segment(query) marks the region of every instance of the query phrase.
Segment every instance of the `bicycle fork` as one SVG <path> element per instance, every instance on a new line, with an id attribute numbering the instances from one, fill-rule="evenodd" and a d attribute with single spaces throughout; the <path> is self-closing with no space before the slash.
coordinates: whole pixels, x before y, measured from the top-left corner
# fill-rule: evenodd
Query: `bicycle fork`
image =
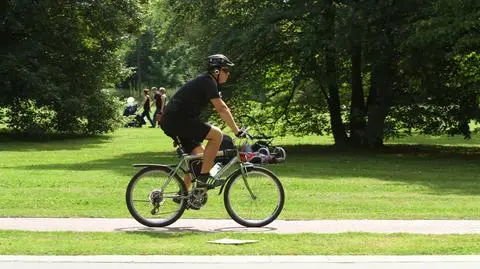
<path id="1" fill-rule="evenodd" d="M 257 197 L 256 196 L 251 189 L 248 182 L 247 169 L 248 165 L 242 165 L 244 164 L 240 165 L 240 169 L 242 176 L 243 181 L 247 189 L 250 194 L 251 197 L 254 201 Z M 223 189 L 226 184 L 224 184 L 219 191 L 218 195 L 220 195 L 222 193 Z M 227 182 L 229 181 L 234 173 L 233 174 L 228 177 L 230 178 L 227 178 Z"/>
<path id="2" fill-rule="evenodd" d="M 256 196 L 252 191 L 249 185 L 247 178 L 247 167 L 243 165 L 241 165 L 241 168 L 242 178 L 246 187 L 250 194 L 252 199 L 255 200 L 256 200 L 257 197 Z"/>

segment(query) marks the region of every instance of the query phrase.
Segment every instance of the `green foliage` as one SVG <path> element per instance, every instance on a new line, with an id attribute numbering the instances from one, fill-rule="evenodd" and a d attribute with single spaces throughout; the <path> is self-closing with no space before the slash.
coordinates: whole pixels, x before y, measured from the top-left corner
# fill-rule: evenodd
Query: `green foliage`
<path id="1" fill-rule="evenodd" d="M 3 108 L 0 107 L 0 125 L 6 124 L 5 123 L 7 110 Z"/>
<path id="2" fill-rule="evenodd" d="M 148 81 L 151 81 L 151 85 L 156 85 L 175 89 L 193 77 L 194 75 L 190 61 L 192 54 L 192 49 L 190 45 L 186 43 L 179 43 L 174 46 L 165 45 L 163 49 L 169 49 L 165 51 L 155 51 L 156 57 L 151 56 L 151 64 L 148 71 L 147 77 Z"/>
<path id="3" fill-rule="evenodd" d="M 167 88 L 167 94 L 172 93 L 171 89 L 177 88 L 195 75 L 198 70 L 196 65 L 192 63 L 195 56 L 196 46 L 188 40 L 179 37 L 187 34 L 187 33 L 175 28 L 181 26 L 171 15 L 172 9 L 165 1 L 161 0 L 148 1 L 144 6 L 144 18 L 141 32 L 138 33 L 135 41 L 130 43 L 126 52 L 126 61 L 128 66 L 134 70 L 133 74 L 122 84 L 126 87 L 135 88 L 137 92 L 146 87 L 149 88 L 153 86 Z M 189 25 L 189 29 L 192 29 L 193 25 Z"/>
<path id="4" fill-rule="evenodd" d="M 174 26 L 177 32 L 187 33 L 183 39 L 198 47 L 197 53 L 222 52 L 229 55 L 236 64 L 227 87 L 221 91 L 228 92 L 229 102 L 235 114 L 248 115 L 248 122 L 266 125 L 280 133 L 319 134 L 333 131 L 336 138 L 346 132 L 351 140 L 356 134 L 370 146 L 381 146 L 384 138 L 408 134 L 415 130 L 430 134 L 463 134 L 469 136 L 468 122 L 479 118 L 478 96 L 479 90 L 475 58 L 480 44 L 476 30 L 479 26 L 479 1 L 444 0 L 402 1 L 213 1 L 169 1 L 176 22 Z M 195 25 L 194 30 L 185 30 L 190 25 Z M 342 132 L 341 124 L 348 127 Z"/>
<path id="5" fill-rule="evenodd" d="M 408 82 L 407 87 L 400 92 L 396 101 L 401 105 L 392 115 L 410 129 L 415 128 L 426 134 L 438 134 L 442 133 L 455 134 L 462 134 L 467 138 L 471 137 L 470 120 L 480 120 L 480 110 L 478 96 L 480 96 L 480 82 L 478 74 L 480 38 L 475 33 L 480 25 L 478 18 L 480 14 L 478 1 L 447 1 L 441 0 L 432 2 L 422 10 L 424 17 L 418 18 L 412 26 L 411 34 L 403 45 L 402 49 L 405 55 L 401 64 L 404 81 Z"/>
<path id="6" fill-rule="evenodd" d="M 10 41 L 1 44 L 0 76 L 8 78 L 0 81 L 0 106 L 12 109 L 13 104 L 33 101 L 36 107 L 54 111 L 50 125 L 55 131 L 95 133 L 94 129 L 111 130 L 101 124 L 93 125 L 88 104 L 100 104 L 100 89 L 122 83 L 128 94 L 138 97 L 142 87 L 166 86 L 168 95 L 186 81 L 204 70 L 205 56 L 215 53 L 225 53 L 236 63 L 228 83 L 221 88 L 224 98 L 237 116 L 243 115 L 241 124 L 255 125 L 279 135 L 290 133 L 298 135 L 333 133 L 336 143 L 375 147 L 383 145 L 383 138 L 408 134 L 417 130 L 429 134 L 462 134 L 468 138 L 471 133 L 468 123 L 473 120 L 480 120 L 478 75 L 480 38 L 478 33 L 480 10 L 478 1 L 470 0 L 375 1 L 371 0 L 349 1 L 300 1 L 234 0 L 178 1 L 164 0 L 142 1 L 41 1 L 7 1 L 1 12 L 4 19 L 0 29 L 1 39 Z M 107 116 L 112 108 L 105 108 Z M 134 39 L 128 34 L 135 32 Z"/>
<path id="7" fill-rule="evenodd" d="M 121 101 L 108 90 L 103 90 L 94 93 L 88 97 L 87 102 L 84 106 L 85 111 L 81 117 L 71 117 L 68 115 L 58 115 L 58 112 L 46 106 L 40 106 L 31 100 L 21 101 L 17 102 L 5 110 L 7 127 L 16 133 L 28 134 L 30 136 L 40 135 L 40 136 L 58 133 L 69 134 L 82 134 L 95 135 L 113 131 L 121 125 L 121 115 L 119 112 L 123 104 Z"/>
<path id="8" fill-rule="evenodd" d="M 51 110 L 44 106 L 39 107 L 31 100 L 27 100 L 25 101 L 19 101 L 14 105 L 10 109 L 6 110 L 6 115 L 7 119 L 6 122 L 7 126 L 15 132 L 28 133 L 32 135 L 42 135 L 46 133 L 54 131 L 53 120 L 55 116 L 55 111 Z"/>
<path id="9" fill-rule="evenodd" d="M 100 102 L 92 101 L 106 85 L 118 82 L 124 69 L 120 57 L 116 54 L 116 50 L 129 33 L 135 31 L 138 20 L 136 1 L 123 0 L 119 1 L 8 1 L 2 10 L 2 23 L 0 27 L 0 36 L 2 40 L 9 40 L 0 44 L 0 77 L 4 78 L 0 82 L 0 105 L 8 108 L 14 113 L 8 114 L 12 117 L 31 114 L 24 110 L 33 107 L 30 102 L 34 102 L 36 108 L 54 111 L 50 123 L 38 125 L 33 129 L 47 127 L 62 133 L 76 133 L 81 132 L 92 133 L 103 132 L 112 128 L 91 124 L 84 128 L 84 118 L 89 118 L 88 111 L 102 108 L 91 106 Z M 34 116 L 24 118 L 9 119 L 11 123 L 20 130 L 27 131 L 32 128 L 20 125 L 27 122 Z"/>
<path id="10" fill-rule="evenodd" d="M 119 112 L 124 107 L 124 103 L 119 98 L 115 96 L 113 90 L 105 90 L 95 92 L 92 96 L 91 95 L 88 99 L 89 108 L 84 115 L 84 123 L 82 126 L 83 133 L 95 135 L 114 131 L 114 130 L 122 125 L 121 116 Z"/>

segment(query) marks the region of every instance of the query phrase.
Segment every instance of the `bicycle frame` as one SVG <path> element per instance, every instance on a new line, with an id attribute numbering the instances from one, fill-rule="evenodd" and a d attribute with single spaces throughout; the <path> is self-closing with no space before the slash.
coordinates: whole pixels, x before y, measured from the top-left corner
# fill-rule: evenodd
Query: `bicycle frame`
<path id="1" fill-rule="evenodd" d="M 216 155 L 217 157 L 228 156 L 234 151 L 235 151 L 235 155 L 227 164 L 223 166 L 213 178 L 217 180 L 224 176 L 230 168 L 237 164 L 243 175 L 246 173 L 246 168 L 254 165 L 250 163 L 242 163 L 240 156 L 240 152 L 237 150 L 224 150 L 222 151 L 218 151 Z M 189 167 L 189 163 L 195 160 L 199 160 L 203 159 L 203 154 L 193 155 L 185 154 L 181 154 L 179 163 L 172 165 L 168 165 L 168 167 L 173 168 L 168 178 L 165 182 L 161 188 L 164 190 L 174 176 L 179 174 L 179 171 L 181 171 L 185 174 L 187 173 L 192 174 Z M 229 180 L 234 171 L 232 171 L 226 178 L 226 182 Z M 146 164 L 137 164 L 133 166 L 153 166 Z M 219 194 L 221 194 L 225 185 L 225 184 L 219 189 Z M 248 189 L 250 189 L 247 182 L 245 182 Z"/>

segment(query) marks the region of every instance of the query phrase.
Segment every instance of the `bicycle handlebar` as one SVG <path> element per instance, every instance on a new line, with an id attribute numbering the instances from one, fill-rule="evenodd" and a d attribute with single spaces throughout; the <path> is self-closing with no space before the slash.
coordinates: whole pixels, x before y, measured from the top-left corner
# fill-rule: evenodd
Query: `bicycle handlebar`
<path id="1" fill-rule="evenodd" d="M 244 127 L 246 126 L 242 127 L 241 127 L 239 131 L 239 132 L 241 131 L 245 137 L 246 138 L 251 139 L 253 139 L 253 136 L 252 136 L 248 133 L 249 127 Z M 239 139 L 244 138 L 244 137 L 239 137 Z"/>

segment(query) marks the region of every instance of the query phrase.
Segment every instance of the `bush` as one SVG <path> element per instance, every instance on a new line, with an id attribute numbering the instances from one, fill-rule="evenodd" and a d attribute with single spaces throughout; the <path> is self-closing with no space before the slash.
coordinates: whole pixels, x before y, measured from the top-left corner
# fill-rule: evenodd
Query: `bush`
<path id="1" fill-rule="evenodd" d="M 18 101 L 13 105 L 9 106 L 4 113 L 6 117 L 5 123 L 9 129 L 16 133 L 27 134 L 30 136 L 50 134 L 73 134 L 96 135 L 113 131 L 121 125 L 121 116 L 119 112 L 122 105 L 121 101 L 108 90 L 101 90 L 88 97 L 87 101 L 80 106 L 79 111 L 58 110 L 57 112 L 46 106 L 39 106 L 33 100 L 22 101 Z"/>
<path id="2" fill-rule="evenodd" d="M 54 132 L 54 127 L 53 120 L 55 117 L 56 113 L 52 110 L 47 107 L 43 106 L 40 107 L 36 105 L 34 101 L 30 100 L 24 101 L 18 101 L 7 109 L 5 113 L 6 118 L 5 122 L 8 128 L 15 132 L 20 133 L 27 133 L 33 135 L 42 135 L 49 132 Z"/>
<path id="3" fill-rule="evenodd" d="M 123 104 L 119 98 L 115 96 L 113 90 L 103 90 L 96 93 L 90 98 L 88 103 L 90 108 L 84 113 L 85 117 L 85 123 L 83 127 L 83 132 L 86 134 L 100 134 L 109 132 L 113 131 L 121 126 L 123 122 L 122 120 L 122 116 L 120 112 L 122 108 Z"/>
<path id="4" fill-rule="evenodd" d="M 6 123 L 5 121 L 6 119 L 6 109 L 0 107 L 0 125 L 2 125 Z"/>

